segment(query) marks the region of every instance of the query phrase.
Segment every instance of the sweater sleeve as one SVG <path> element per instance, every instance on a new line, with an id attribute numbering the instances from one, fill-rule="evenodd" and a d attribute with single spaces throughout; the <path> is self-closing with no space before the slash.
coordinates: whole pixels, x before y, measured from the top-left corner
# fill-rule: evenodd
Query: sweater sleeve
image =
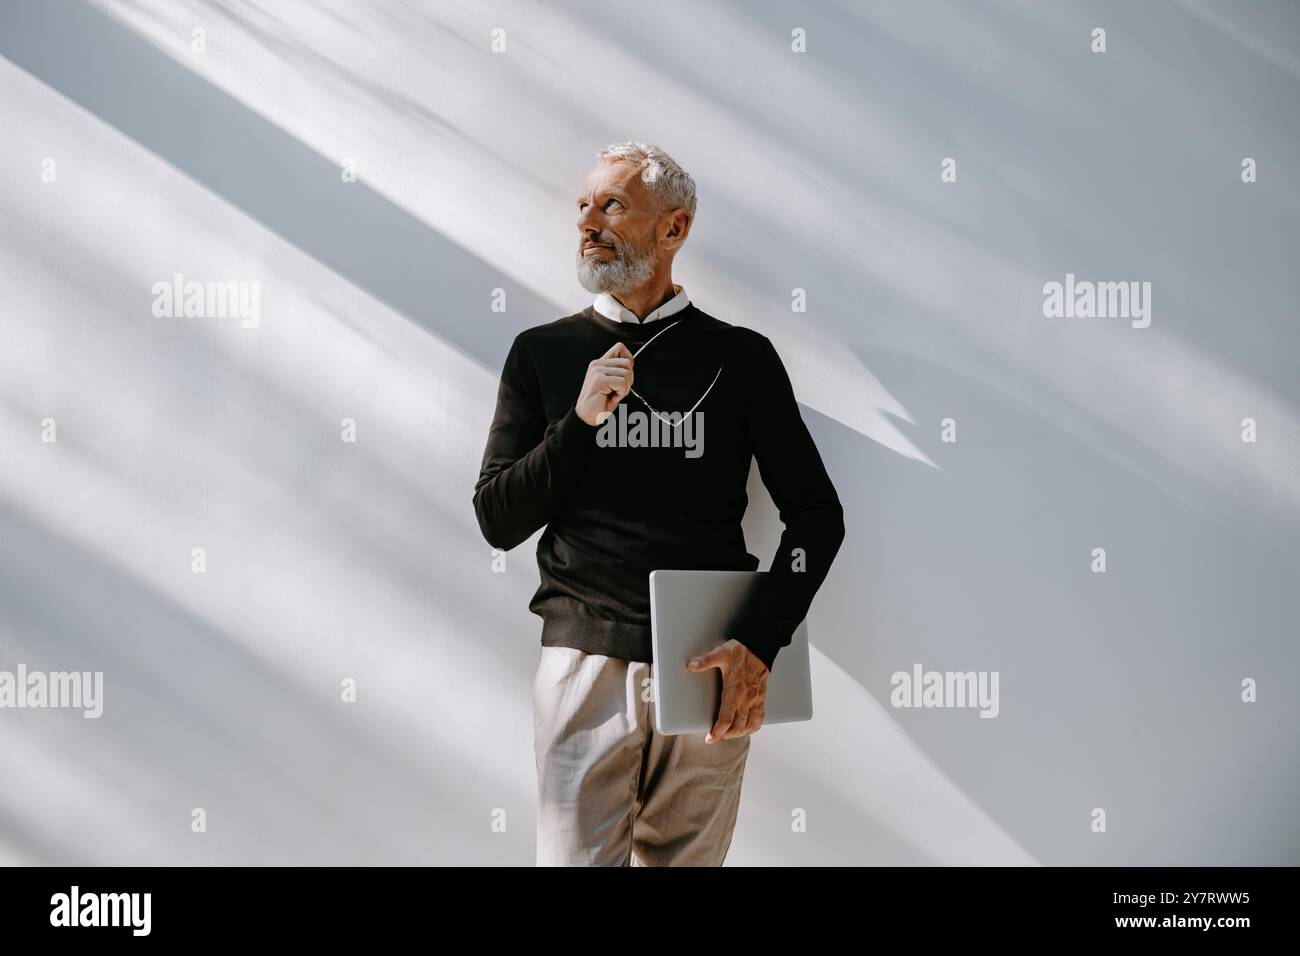
<path id="1" fill-rule="evenodd" d="M 845 535 L 843 508 L 815 444 L 801 416 L 786 369 L 769 339 L 761 337 L 760 351 L 763 370 L 747 430 L 762 479 L 779 512 L 784 528 L 772 565 L 731 636 L 751 650 L 771 670 L 778 651 L 789 643 L 798 625 L 804 620 L 814 597 L 828 573 Z"/>
<path id="2" fill-rule="evenodd" d="M 572 405 L 558 420 L 546 421 L 538 379 L 525 349 L 517 335 L 506 358 L 500 380 L 495 411 L 473 497 L 477 521 L 488 544 L 506 551 L 527 540 L 534 532 L 548 523 L 584 471 L 588 451 L 595 446 L 596 428 L 584 423 Z"/>

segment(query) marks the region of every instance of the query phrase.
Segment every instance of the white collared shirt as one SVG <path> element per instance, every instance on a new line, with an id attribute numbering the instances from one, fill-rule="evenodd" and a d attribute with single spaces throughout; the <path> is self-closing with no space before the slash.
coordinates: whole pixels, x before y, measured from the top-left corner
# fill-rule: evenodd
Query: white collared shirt
<path id="1" fill-rule="evenodd" d="M 644 320 L 638 319 L 635 314 L 626 308 L 609 293 L 599 293 L 594 302 L 595 311 L 613 321 L 643 324 L 667 317 L 680 311 L 690 303 L 683 286 L 674 283 L 673 288 L 676 294 L 669 300 L 646 316 Z"/>

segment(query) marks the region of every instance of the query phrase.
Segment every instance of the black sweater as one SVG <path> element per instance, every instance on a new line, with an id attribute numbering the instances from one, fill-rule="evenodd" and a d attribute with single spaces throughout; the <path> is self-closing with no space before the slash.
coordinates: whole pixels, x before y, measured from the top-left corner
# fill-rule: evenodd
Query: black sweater
<path id="1" fill-rule="evenodd" d="M 785 525 L 771 571 L 732 636 L 770 667 L 805 615 L 844 539 L 843 506 L 801 416 L 786 370 L 770 341 L 758 332 L 719 321 L 691 304 L 678 313 L 644 325 L 612 321 L 591 308 L 517 334 L 504 362 L 495 412 L 473 497 L 478 522 L 489 545 L 508 551 L 545 526 L 536 550 L 541 582 L 529 608 L 543 619 L 541 644 L 566 646 L 627 660 L 651 662 L 648 573 L 655 569 L 756 570 L 760 560 L 747 552 L 740 522 L 747 506 L 746 483 L 752 457 Z M 708 391 L 694 414 L 704 424 L 672 448 L 601 444 L 597 428 L 579 419 L 574 406 L 589 363 L 621 340 L 632 352 L 662 331 L 634 362 L 633 387 L 646 401 L 628 394 L 615 414 L 650 416 L 645 401 L 664 414 L 687 411 Z"/>

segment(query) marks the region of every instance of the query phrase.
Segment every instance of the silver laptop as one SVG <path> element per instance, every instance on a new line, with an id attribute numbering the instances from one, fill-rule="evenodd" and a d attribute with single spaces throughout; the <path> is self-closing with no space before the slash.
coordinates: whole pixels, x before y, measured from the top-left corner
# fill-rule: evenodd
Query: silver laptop
<path id="1" fill-rule="evenodd" d="M 713 667 L 704 673 L 686 670 L 686 661 L 737 635 L 729 633 L 731 623 L 738 619 L 764 572 L 675 570 L 656 570 L 650 573 L 650 596 L 654 666 L 652 670 L 656 725 L 661 734 L 707 733 L 716 722 L 721 700 L 721 671 Z M 779 651 L 769 679 L 765 707 L 764 724 L 810 720 L 813 712 L 808 638 L 806 621 L 799 624 L 790 643 Z"/>

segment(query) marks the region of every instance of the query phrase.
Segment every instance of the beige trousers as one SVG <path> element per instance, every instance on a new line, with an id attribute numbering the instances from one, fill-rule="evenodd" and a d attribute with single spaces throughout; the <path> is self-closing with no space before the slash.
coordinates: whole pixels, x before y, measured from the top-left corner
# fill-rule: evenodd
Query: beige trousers
<path id="1" fill-rule="evenodd" d="M 750 736 L 705 743 L 704 732 L 668 736 L 656 733 L 650 681 L 653 665 L 583 652 L 572 648 L 542 646 L 533 683 L 534 733 L 538 779 L 537 866 L 721 866 L 729 848 L 737 815 Z"/>

